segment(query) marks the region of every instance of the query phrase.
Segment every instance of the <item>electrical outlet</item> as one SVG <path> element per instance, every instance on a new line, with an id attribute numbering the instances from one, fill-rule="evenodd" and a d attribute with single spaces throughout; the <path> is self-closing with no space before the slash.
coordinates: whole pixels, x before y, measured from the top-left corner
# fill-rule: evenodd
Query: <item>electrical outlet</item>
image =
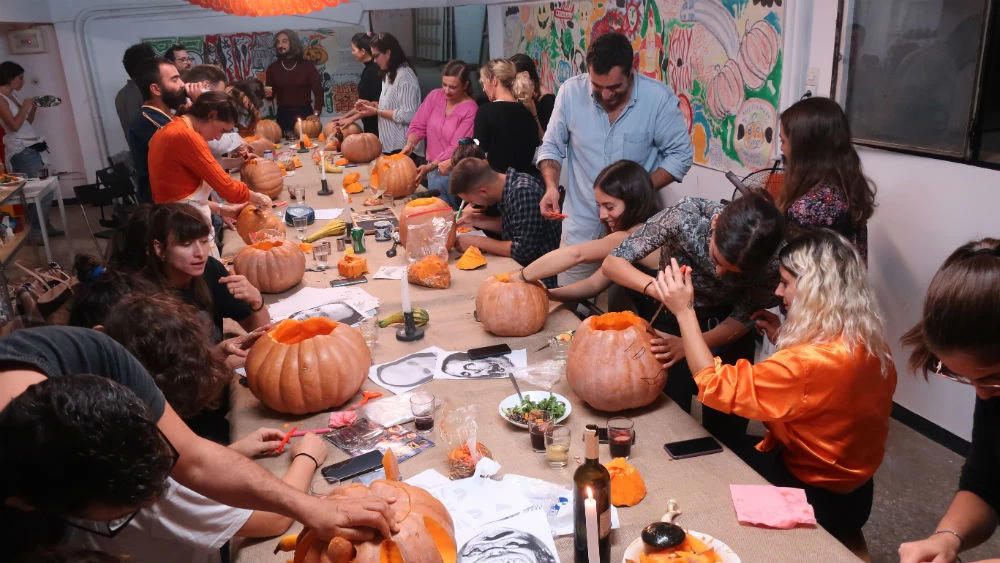
<path id="1" fill-rule="evenodd" d="M 806 86 L 814 88 L 818 87 L 818 74 L 819 70 L 815 67 L 810 67 L 807 71 L 806 82 Z"/>

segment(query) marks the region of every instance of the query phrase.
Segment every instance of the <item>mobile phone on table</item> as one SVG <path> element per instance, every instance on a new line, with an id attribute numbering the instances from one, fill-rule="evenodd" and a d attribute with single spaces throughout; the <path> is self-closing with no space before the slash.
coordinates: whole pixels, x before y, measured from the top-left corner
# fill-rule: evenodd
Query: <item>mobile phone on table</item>
<path id="1" fill-rule="evenodd" d="M 324 467 L 321 471 L 324 477 L 329 481 L 336 479 L 343 483 L 358 476 L 381 467 L 383 454 L 377 449 L 361 455 Z"/>
<path id="2" fill-rule="evenodd" d="M 359 276 L 349 277 L 333 280 L 330 281 L 330 285 L 333 287 L 340 287 L 361 284 L 368 282 L 367 277 L 363 275 Z"/>
<path id="3" fill-rule="evenodd" d="M 663 447 L 670 457 L 674 459 L 684 459 L 722 452 L 723 449 L 720 443 L 712 437 L 705 437 L 692 439 L 681 441 L 666 443 Z"/>
<path id="4" fill-rule="evenodd" d="M 491 346 L 469 349 L 467 353 L 468 353 L 470 359 L 475 360 L 506 355 L 512 352 L 511 348 L 506 344 L 500 344 Z"/>
<path id="5" fill-rule="evenodd" d="M 599 443 L 604 444 L 609 443 L 608 432 L 607 427 L 597 427 L 597 434 L 599 441 Z M 633 446 L 636 442 L 636 435 L 633 431 L 632 442 Z"/>

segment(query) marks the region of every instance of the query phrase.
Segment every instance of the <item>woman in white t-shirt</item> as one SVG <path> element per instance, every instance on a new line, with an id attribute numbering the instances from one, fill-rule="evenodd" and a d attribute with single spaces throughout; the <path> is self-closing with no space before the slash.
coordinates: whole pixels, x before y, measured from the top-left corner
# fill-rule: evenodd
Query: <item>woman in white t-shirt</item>
<path id="1" fill-rule="evenodd" d="M 22 173 L 29 177 L 38 177 L 39 170 L 45 166 L 44 153 L 49 150 L 44 140 L 34 129 L 32 124 L 38 107 L 33 99 L 23 103 L 15 97 L 14 92 L 20 90 L 24 85 L 24 68 L 18 64 L 10 61 L 0 62 L 0 123 L 5 131 L 3 139 L 8 169 L 12 172 Z M 50 210 L 55 194 L 53 190 L 39 202 L 46 211 Z M 46 213 L 46 227 L 48 236 L 61 236 L 64 232 L 52 226 Z M 40 241 L 40 226 L 32 222 L 32 237 Z M 38 217 L 33 205 L 28 209 L 28 216 L 32 218 Z"/>

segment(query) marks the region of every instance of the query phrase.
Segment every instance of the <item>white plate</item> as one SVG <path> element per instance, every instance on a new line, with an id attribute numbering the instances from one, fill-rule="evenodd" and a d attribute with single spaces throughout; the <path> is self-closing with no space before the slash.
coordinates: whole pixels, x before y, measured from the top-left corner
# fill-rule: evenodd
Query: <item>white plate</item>
<path id="1" fill-rule="evenodd" d="M 503 410 L 520 405 L 521 401 L 516 393 L 505 398 L 499 403 L 498 410 L 500 416 L 512 424 L 521 428 L 527 428 L 526 424 L 517 422 L 507 417 Z M 523 396 L 537 402 L 548 398 L 550 392 L 542 390 L 530 390 L 522 393 Z M 553 393 L 556 399 L 564 404 L 566 408 L 563 416 L 556 420 L 557 423 L 561 422 L 569 416 L 572 408 L 570 402 L 563 396 L 557 393 Z"/>
<path id="2" fill-rule="evenodd" d="M 692 535 L 706 544 L 709 548 L 714 549 L 715 553 L 719 555 L 723 563 L 740 563 L 741 561 L 738 555 L 727 545 L 723 542 L 707 534 L 691 530 L 686 530 L 687 533 Z M 630 559 L 638 563 L 640 559 L 640 555 L 643 551 L 645 545 L 640 537 L 633 541 L 626 549 L 623 558 L 623 563 L 627 563 Z"/>

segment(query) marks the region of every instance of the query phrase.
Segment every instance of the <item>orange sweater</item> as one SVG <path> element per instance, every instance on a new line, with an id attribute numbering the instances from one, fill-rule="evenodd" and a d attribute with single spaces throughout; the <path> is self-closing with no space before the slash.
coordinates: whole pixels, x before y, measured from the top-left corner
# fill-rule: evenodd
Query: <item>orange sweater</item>
<path id="1" fill-rule="evenodd" d="M 212 187 L 222 198 L 231 203 L 244 203 L 249 201 L 249 189 L 245 183 L 232 179 L 214 158 L 206 142 L 183 117 L 178 117 L 154 134 L 149 144 L 148 163 L 150 182 L 154 203 L 169 203 L 184 200 L 195 193 L 203 181 Z"/>
<path id="2" fill-rule="evenodd" d="M 785 466 L 795 477 L 808 484 L 841 493 L 851 492 L 871 478 L 882 462 L 897 375 L 893 366 L 883 378 L 877 357 L 852 358 L 842 340 L 818 345 L 797 345 L 780 350 L 768 359 L 755 365 L 741 359 L 734 365 L 723 365 L 716 357 L 716 365 L 699 371 L 694 377 L 699 389 L 698 399 L 709 407 L 764 422 L 768 432 L 757 450 L 770 451 L 779 442 L 784 446 L 782 456 Z"/>

